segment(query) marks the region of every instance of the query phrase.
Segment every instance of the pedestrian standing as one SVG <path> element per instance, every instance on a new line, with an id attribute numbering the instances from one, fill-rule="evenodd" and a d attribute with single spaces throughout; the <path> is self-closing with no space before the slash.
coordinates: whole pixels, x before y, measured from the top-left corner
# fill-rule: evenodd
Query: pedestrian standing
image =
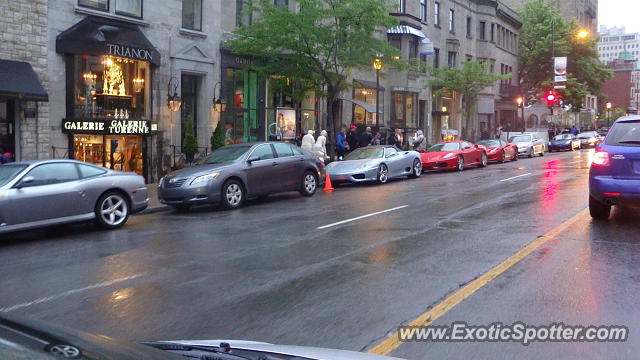
<path id="1" fill-rule="evenodd" d="M 426 149 L 426 140 L 424 135 L 423 134 L 422 130 L 417 130 L 416 134 L 415 135 L 412 140 L 413 142 L 413 147 L 415 151 L 422 152 Z"/>
<path id="2" fill-rule="evenodd" d="M 370 126 L 367 126 L 364 132 L 361 134 L 359 143 L 362 147 L 371 145 L 371 140 L 372 142 L 373 136 L 372 131 Z"/>
<path id="3" fill-rule="evenodd" d="M 381 145 L 382 139 L 380 132 L 376 132 L 376 133 L 370 143 L 370 145 L 374 146 L 378 146 Z"/>
<path id="4" fill-rule="evenodd" d="M 0 164 L 5 164 L 11 162 L 11 157 L 8 155 L 6 155 L 11 153 L 5 153 L 5 152 L 3 148 L 0 148 Z"/>
<path id="5" fill-rule="evenodd" d="M 358 137 L 356 131 L 356 126 L 351 126 L 351 128 L 348 134 L 346 139 L 349 146 L 349 151 L 352 151 L 356 149 L 360 146 Z M 367 145 L 362 145 L 365 146 Z"/>
<path id="6" fill-rule="evenodd" d="M 577 128 L 574 126 L 576 125 L 572 126 L 571 130 L 570 131 L 571 134 L 576 135 L 579 133 Z"/>
<path id="7" fill-rule="evenodd" d="M 315 130 L 308 130 L 307 134 L 303 136 L 301 143 L 301 147 L 302 149 L 307 151 L 312 152 L 316 141 L 314 137 Z"/>
<path id="8" fill-rule="evenodd" d="M 343 160 L 344 156 L 349 149 L 349 145 L 347 144 L 346 137 L 346 128 L 342 127 L 340 132 L 337 136 L 336 145 L 336 150 L 338 158 L 338 160 Z"/>
<path id="9" fill-rule="evenodd" d="M 495 135 L 496 139 L 500 139 L 502 134 L 502 126 L 500 125 L 498 125 L 496 129 L 496 131 Z"/>
<path id="10" fill-rule="evenodd" d="M 402 133 L 401 129 L 397 128 L 395 131 L 394 136 L 394 144 L 396 148 L 402 149 Z"/>
<path id="11" fill-rule="evenodd" d="M 313 150 L 314 148 L 314 153 L 319 157 L 323 159 L 328 159 L 327 154 L 326 148 L 327 132 L 324 130 L 322 130 L 320 135 L 317 139 L 315 144 L 314 145 Z"/>

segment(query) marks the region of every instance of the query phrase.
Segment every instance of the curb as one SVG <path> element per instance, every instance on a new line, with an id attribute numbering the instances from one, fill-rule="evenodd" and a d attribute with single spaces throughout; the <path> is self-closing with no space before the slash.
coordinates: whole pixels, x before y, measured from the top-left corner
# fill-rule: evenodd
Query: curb
<path id="1" fill-rule="evenodd" d="M 134 215 L 147 215 L 160 212 L 166 211 L 170 211 L 172 207 L 165 205 L 160 205 L 156 206 L 150 207 Z"/>

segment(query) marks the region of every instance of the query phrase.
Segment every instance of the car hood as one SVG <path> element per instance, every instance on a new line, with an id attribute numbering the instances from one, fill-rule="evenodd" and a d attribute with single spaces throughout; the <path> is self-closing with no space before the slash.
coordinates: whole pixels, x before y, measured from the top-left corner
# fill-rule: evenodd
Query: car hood
<path id="1" fill-rule="evenodd" d="M 565 139 L 561 140 L 552 140 L 551 139 L 550 144 L 563 144 L 568 143 L 572 141 L 571 139 Z"/>
<path id="2" fill-rule="evenodd" d="M 515 143 L 518 147 L 529 147 L 533 145 L 533 142 L 519 142 Z"/>
<path id="3" fill-rule="evenodd" d="M 434 161 L 441 160 L 448 154 L 455 154 L 446 159 L 447 160 L 448 160 L 452 158 L 455 158 L 456 152 L 454 151 L 443 151 L 439 152 L 426 152 L 421 154 L 421 159 L 424 161 Z"/>
<path id="4" fill-rule="evenodd" d="M 216 170 L 221 170 L 229 167 L 235 163 L 231 162 L 216 164 L 211 164 L 197 165 L 189 167 L 174 171 L 170 173 L 165 176 L 166 178 L 181 177 L 189 177 L 193 176 L 207 173 Z"/>
<path id="5" fill-rule="evenodd" d="M 339 172 L 355 171 L 355 170 L 363 167 L 364 166 L 370 166 L 372 167 L 377 166 L 381 159 L 362 159 L 360 160 L 348 160 L 332 162 L 326 166 L 326 170 L 330 173 Z"/>
<path id="6" fill-rule="evenodd" d="M 234 348 L 264 352 L 323 360 L 402 360 L 399 358 L 389 357 L 353 351 L 342 350 L 313 347 L 286 345 L 278 345 L 269 343 L 237 340 L 181 340 L 177 341 L 168 341 L 171 343 L 178 343 L 183 345 L 202 346 L 212 346 L 217 347 L 222 343 L 228 343 L 233 351 Z"/>

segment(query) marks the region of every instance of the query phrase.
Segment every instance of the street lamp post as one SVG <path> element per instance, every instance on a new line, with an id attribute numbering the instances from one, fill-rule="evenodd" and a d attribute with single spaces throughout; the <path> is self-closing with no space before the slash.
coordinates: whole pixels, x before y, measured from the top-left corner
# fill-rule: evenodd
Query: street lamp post
<path id="1" fill-rule="evenodd" d="M 609 102 L 607 104 L 606 102 L 607 116 L 607 127 L 610 128 L 611 124 L 610 125 L 611 119 L 611 112 L 612 104 L 613 103 Z"/>
<path id="2" fill-rule="evenodd" d="M 382 68 L 382 61 L 379 57 L 374 60 L 373 66 L 376 71 L 376 131 L 380 132 L 379 127 L 379 91 L 380 87 L 379 80 L 380 71 Z"/>
<path id="3" fill-rule="evenodd" d="M 517 105 L 521 110 L 521 118 L 523 129 L 527 130 L 526 129 L 526 124 L 524 110 L 524 96 L 518 96 L 516 99 Z"/>

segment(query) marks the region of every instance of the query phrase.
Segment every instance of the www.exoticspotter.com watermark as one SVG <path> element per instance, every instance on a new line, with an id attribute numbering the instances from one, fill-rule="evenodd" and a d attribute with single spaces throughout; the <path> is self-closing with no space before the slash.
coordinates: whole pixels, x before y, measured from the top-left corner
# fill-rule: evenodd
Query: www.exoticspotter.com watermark
<path id="1" fill-rule="evenodd" d="M 519 322 L 508 325 L 498 322 L 487 325 L 470 325 L 465 322 L 455 322 L 449 326 L 400 326 L 398 332 L 400 341 L 405 342 L 516 342 L 526 345 L 535 342 L 623 342 L 627 340 L 629 335 L 629 329 L 625 326 L 575 326 L 562 323 L 554 323 L 550 325 L 534 326 Z"/>

